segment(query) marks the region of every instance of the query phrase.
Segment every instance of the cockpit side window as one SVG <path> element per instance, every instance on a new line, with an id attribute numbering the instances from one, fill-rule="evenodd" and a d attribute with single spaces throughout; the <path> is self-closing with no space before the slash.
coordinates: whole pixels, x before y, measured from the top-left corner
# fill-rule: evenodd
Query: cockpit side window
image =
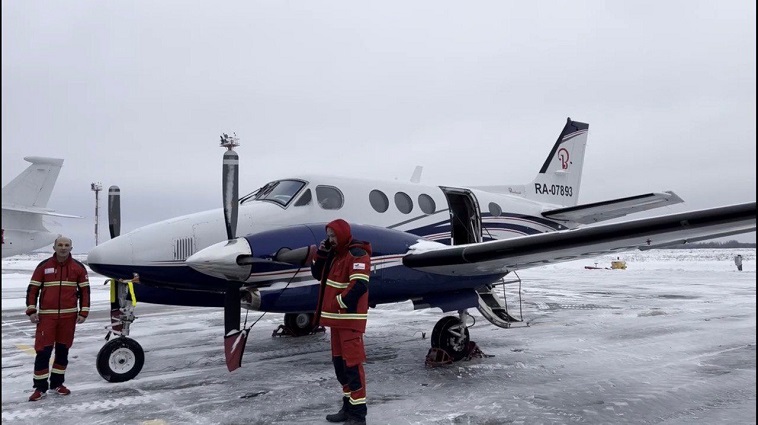
<path id="1" fill-rule="evenodd" d="M 318 203 L 323 209 L 332 210 L 340 209 L 344 203 L 344 198 L 341 192 L 336 187 L 330 186 L 317 186 L 315 190 Z"/>
<path id="2" fill-rule="evenodd" d="M 289 204 L 297 193 L 305 186 L 305 182 L 298 180 L 281 180 L 268 183 L 259 189 L 241 198 L 240 203 L 243 205 L 253 200 L 257 200 L 273 202 L 285 207 Z"/>
<path id="3" fill-rule="evenodd" d="M 311 204 L 312 197 L 311 190 L 307 189 L 300 198 L 296 201 L 294 205 L 295 207 L 308 205 Z"/>

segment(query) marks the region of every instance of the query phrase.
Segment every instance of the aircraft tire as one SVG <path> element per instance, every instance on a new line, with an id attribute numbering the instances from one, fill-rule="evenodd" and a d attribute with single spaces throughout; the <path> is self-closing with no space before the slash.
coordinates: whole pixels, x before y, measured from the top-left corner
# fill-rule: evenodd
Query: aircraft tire
<path id="1" fill-rule="evenodd" d="M 310 334 L 314 329 L 313 324 L 312 326 L 313 313 L 286 313 L 284 317 L 284 325 L 292 332 L 293 336 L 302 336 Z"/>
<path id="2" fill-rule="evenodd" d="M 462 360 L 466 355 L 467 346 L 470 339 L 468 329 L 464 327 L 463 339 L 459 341 L 450 331 L 451 328 L 459 325 L 460 321 L 458 317 L 452 316 L 446 316 L 439 320 L 433 329 L 431 339 L 431 344 L 432 348 L 436 348 L 443 349 L 455 361 Z"/>
<path id="3" fill-rule="evenodd" d="M 144 364 L 144 352 L 140 344 L 136 341 L 127 337 L 118 337 L 105 344 L 99 351 L 97 356 L 96 367 L 102 378 L 109 382 L 124 382 L 132 379 L 138 375 Z"/>

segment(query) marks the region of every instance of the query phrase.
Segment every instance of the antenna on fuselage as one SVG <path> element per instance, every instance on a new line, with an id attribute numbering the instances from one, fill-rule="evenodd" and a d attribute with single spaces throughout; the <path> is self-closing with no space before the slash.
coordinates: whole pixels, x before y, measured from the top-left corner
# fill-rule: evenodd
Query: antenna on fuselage
<path id="1" fill-rule="evenodd" d="M 421 179 L 421 175 L 422 173 L 423 167 L 419 165 L 418 164 L 415 168 L 410 180 L 413 183 L 420 183 Z"/>

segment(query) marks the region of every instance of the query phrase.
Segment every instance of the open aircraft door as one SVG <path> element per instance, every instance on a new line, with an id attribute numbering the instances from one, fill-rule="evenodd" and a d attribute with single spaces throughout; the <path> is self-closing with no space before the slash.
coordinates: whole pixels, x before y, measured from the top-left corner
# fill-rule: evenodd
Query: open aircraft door
<path id="1" fill-rule="evenodd" d="M 477 199 L 471 191 L 467 189 L 440 186 L 447 199 L 449 208 L 451 227 L 451 245 L 459 245 L 480 242 L 482 241 L 482 234 L 481 215 Z"/>

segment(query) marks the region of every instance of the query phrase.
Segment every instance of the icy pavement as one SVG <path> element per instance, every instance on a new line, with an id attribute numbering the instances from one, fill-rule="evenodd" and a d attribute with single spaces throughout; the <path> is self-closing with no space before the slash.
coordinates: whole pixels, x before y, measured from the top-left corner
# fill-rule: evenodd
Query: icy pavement
<path id="1" fill-rule="evenodd" d="M 756 250 L 660 250 L 622 255 L 628 270 L 585 270 L 584 265 L 610 266 L 611 256 L 521 271 L 524 322 L 511 329 L 495 328 L 474 311 L 475 325 L 469 332 L 485 354 L 493 356 L 436 368 L 424 367 L 432 327 L 443 315 L 438 309 L 413 311 L 410 303 L 389 304 L 371 310 L 366 338 L 368 360 L 366 366 L 370 424 L 556 424 L 581 423 L 676 424 L 707 423 L 754 424 L 756 420 Z M 330 361 L 328 333 L 301 338 L 271 337 L 284 316 L 268 313 L 253 327 L 241 369 L 231 373 L 226 370 L 222 350 L 222 311 L 138 304 L 131 334 L 146 351 L 146 364 L 135 380 L 111 385 L 100 378 L 93 364 L 103 343 L 108 316 L 107 291 L 101 276 L 91 275 L 94 314 L 77 331 L 65 382 L 73 391 L 67 397 L 50 395 L 36 404 L 27 401 L 32 383 L 34 328 L 23 313 L 23 299 L 32 268 L 44 257 L 20 256 L 2 260 L 2 422 L 10 424 L 326 424 L 324 416 L 338 408 L 341 395 Z M 517 287 L 507 288 L 509 310 L 519 316 Z M 745 270 L 738 273 L 731 259 L 737 253 L 744 255 Z M 248 324 L 261 315 L 250 312 Z"/>

